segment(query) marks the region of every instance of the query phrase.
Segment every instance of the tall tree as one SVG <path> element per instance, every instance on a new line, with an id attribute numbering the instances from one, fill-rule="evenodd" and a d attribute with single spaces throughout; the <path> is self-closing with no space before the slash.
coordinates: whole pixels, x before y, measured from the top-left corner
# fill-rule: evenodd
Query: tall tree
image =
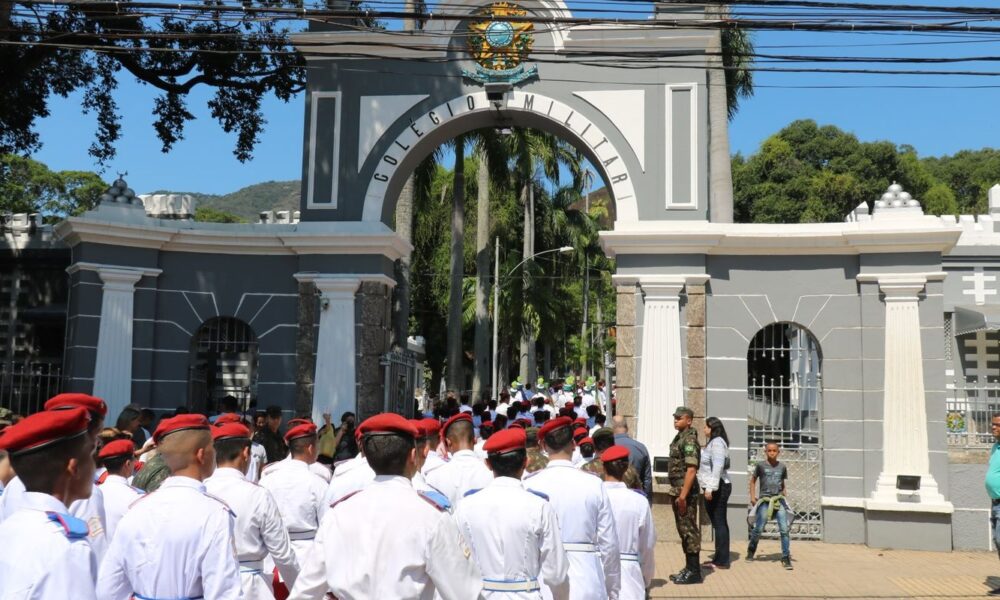
<path id="1" fill-rule="evenodd" d="M 489 371 L 491 364 L 490 357 L 490 322 L 487 309 L 491 258 L 489 250 L 490 232 L 490 184 L 489 161 L 485 148 L 478 151 L 477 188 L 476 257 L 475 319 L 474 358 L 474 370 L 472 386 L 472 395 L 474 403 L 480 400 L 483 388 L 490 380 Z"/>
<path id="2" fill-rule="evenodd" d="M 447 384 L 450 389 L 461 392 L 464 388 L 464 378 L 462 332 L 462 310 L 464 262 L 464 209 L 465 181 L 464 177 L 466 136 L 460 135 L 454 139 L 455 163 L 452 192 L 449 300 L 449 307 L 447 325 L 448 336 L 447 349 Z"/>
<path id="3" fill-rule="evenodd" d="M 41 162 L 15 155 L 0 155 L 0 211 L 16 213 L 39 213 L 43 219 L 54 220 L 80 214 L 96 206 L 102 193 L 109 187 L 96 173 L 84 171 L 53 171 Z"/>
<path id="4" fill-rule="evenodd" d="M 733 222 L 733 186 L 728 135 L 728 122 L 737 112 L 740 98 L 750 97 L 753 93 L 752 71 L 749 69 L 753 50 L 752 41 L 748 32 L 740 27 L 728 27 L 712 30 L 708 50 L 708 82 L 710 146 L 709 166 L 710 186 L 710 219 L 715 222 Z M 729 6 L 708 4 L 705 17 L 711 20 L 727 21 L 729 17 Z"/>

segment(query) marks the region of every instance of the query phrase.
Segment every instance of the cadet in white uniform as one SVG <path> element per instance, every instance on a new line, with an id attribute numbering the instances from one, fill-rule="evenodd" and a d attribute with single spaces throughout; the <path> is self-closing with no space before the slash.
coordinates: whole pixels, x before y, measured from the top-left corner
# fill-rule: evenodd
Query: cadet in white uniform
<path id="1" fill-rule="evenodd" d="M 99 457 L 107 471 L 107 475 L 100 488 L 103 495 L 108 539 L 113 539 L 119 522 L 132 504 L 146 493 L 129 485 L 128 479 L 134 471 L 134 455 L 135 447 L 131 439 L 122 439 L 109 442 L 100 450 Z"/>
<path id="2" fill-rule="evenodd" d="M 651 584 L 655 571 L 655 552 L 656 535 L 648 500 L 640 491 L 628 488 L 622 481 L 629 466 L 629 450 L 626 446 L 613 445 L 602 453 L 600 457 L 605 471 L 605 489 L 610 500 L 618 535 L 621 560 L 621 589 L 618 600 L 645 600 L 646 590 Z"/>
<path id="3" fill-rule="evenodd" d="M 108 552 L 99 569 L 97 596 L 102 600 L 156 599 L 187 600 L 201 599 L 228 600 L 241 598 L 238 562 L 234 551 L 234 514 L 221 500 L 207 494 L 203 480 L 211 476 L 215 468 L 215 454 L 207 420 L 203 415 L 185 414 L 161 422 L 153 436 L 159 451 L 172 473 L 155 492 L 148 494 L 134 504 L 121 520 Z"/>
<path id="4" fill-rule="evenodd" d="M 440 504 L 447 505 L 447 510 L 451 510 L 450 502 L 445 495 L 428 484 L 421 470 L 427 457 L 431 454 L 438 441 L 438 426 L 429 427 L 425 420 L 419 419 L 412 419 L 408 421 L 417 430 L 418 436 L 415 440 L 415 461 L 416 469 L 411 480 L 411 484 L 415 490 L 423 492 L 429 495 Z"/>
<path id="5" fill-rule="evenodd" d="M 520 429 L 508 429 L 492 435 L 485 446 L 488 464 L 496 478 L 483 489 L 469 491 L 455 515 L 456 521 L 471 546 L 474 558 L 482 573 L 485 598 L 536 600 L 541 598 L 540 581 L 546 584 L 555 600 L 569 599 L 568 559 L 561 540 L 556 514 L 543 495 L 526 491 L 520 481 L 527 462 L 525 431 Z"/>
<path id="6" fill-rule="evenodd" d="M 429 600 L 437 593 L 444 600 L 473 600 L 479 597 L 482 585 L 480 574 L 470 558 L 471 554 L 451 516 L 438 505 L 412 488 L 409 479 L 416 470 L 414 439 L 420 434 L 407 420 L 397 414 L 385 413 L 368 419 L 359 426 L 365 455 L 377 475 L 375 482 L 335 504 L 327 512 L 313 546 L 288 600 L 320 600 L 329 591 L 334 597 L 352 600 L 400 599 Z"/>
<path id="7" fill-rule="evenodd" d="M 264 558 L 270 556 L 284 581 L 290 586 L 298 574 L 299 566 L 275 500 L 265 488 L 246 480 L 245 475 L 250 463 L 250 430 L 241 423 L 228 423 L 212 429 L 218 467 L 213 475 L 204 481 L 207 491 L 226 502 L 236 514 L 235 539 L 243 598 L 251 600 L 273 600 L 274 596 L 271 572 L 264 572 Z"/>
<path id="8" fill-rule="evenodd" d="M 609 501 L 599 477 L 573 467 L 571 459 L 574 446 L 571 431 L 572 421 L 567 417 L 560 417 L 547 422 L 539 431 L 540 446 L 550 455 L 547 467 L 528 476 L 524 481 L 525 488 L 546 494 L 557 514 L 564 547 L 569 552 L 571 589 L 570 596 L 571 600 L 617 600 L 620 587 L 620 559 L 617 533 Z"/>
<path id="9" fill-rule="evenodd" d="M 292 459 L 275 470 L 265 470 L 259 484 L 270 491 L 277 505 L 288 534 L 299 565 L 305 563 L 306 553 L 314 539 L 322 517 L 328 506 L 324 499 L 328 485 L 310 470 L 309 465 L 316 462 L 318 455 L 317 427 L 311 423 L 302 423 L 288 430 L 284 436 Z M 271 572 L 274 563 L 269 557 L 264 564 L 264 572 Z"/>
<path id="10" fill-rule="evenodd" d="M 267 460 L 266 450 L 263 445 L 252 441 L 250 448 L 250 462 L 245 476 L 248 481 L 255 483 L 259 481 L 261 471 Z M 218 416 L 213 425 L 220 426 L 229 423 L 239 423 L 250 428 L 251 423 L 251 419 L 244 419 L 235 413 L 225 413 Z M 251 438 L 254 432 L 251 429 Z"/>
<path id="11" fill-rule="evenodd" d="M 64 411 L 36 413 L 5 429 L 0 439 L 0 449 L 8 451 L 14 468 L 24 474 L 24 484 L 27 488 L 20 501 L 21 508 L 0 525 L 0 598 L 23 600 L 75 599 L 92 600 L 96 598 L 94 587 L 97 571 L 96 556 L 87 540 L 88 530 L 85 522 L 68 514 L 66 504 L 90 495 L 95 467 L 93 459 L 94 439 L 88 435 L 89 414 L 86 410 L 78 408 Z"/>
<path id="12" fill-rule="evenodd" d="M 465 493 L 472 489 L 484 488 L 493 479 L 493 475 L 480 458 L 474 452 L 475 442 L 471 417 L 466 413 L 459 413 L 448 420 L 441 429 L 450 455 L 448 463 L 426 474 L 426 480 L 429 485 L 447 496 L 451 506 L 458 507 Z"/>
<path id="13" fill-rule="evenodd" d="M 106 532 L 106 522 L 103 495 L 98 486 L 93 486 L 89 496 L 75 500 L 69 506 L 69 514 L 87 523 L 89 532 L 88 540 L 99 562 L 107 551 L 109 541 Z M 95 442 L 102 428 L 107 411 L 107 407 L 103 400 L 86 394 L 74 393 L 62 393 L 48 400 L 44 406 L 45 411 L 53 411 L 83 408 L 87 410 L 90 417 L 89 434 Z M 12 515 L 20 508 L 25 490 L 24 483 L 16 476 L 8 484 L 0 498 L 0 521 Z"/>
<path id="14" fill-rule="evenodd" d="M 324 502 L 327 506 L 348 495 L 364 488 L 375 479 L 375 473 L 368 464 L 364 454 L 360 453 L 354 458 L 346 461 L 337 466 L 325 494 Z"/>

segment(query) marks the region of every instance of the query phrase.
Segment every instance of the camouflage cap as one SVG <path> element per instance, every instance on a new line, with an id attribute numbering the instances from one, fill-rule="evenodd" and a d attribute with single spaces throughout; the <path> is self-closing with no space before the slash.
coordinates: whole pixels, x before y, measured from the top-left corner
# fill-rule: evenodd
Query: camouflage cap
<path id="1" fill-rule="evenodd" d="M 0 426 L 12 425 L 14 416 L 14 412 L 9 409 L 4 407 L 0 407 Z"/>
<path id="2" fill-rule="evenodd" d="M 683 416 L 687 416 L 693 418 L 694 414 L 692 410 L 687 407 L 682 406 L 675 409 L 674 413 L 673 413 L 675 417 Z"/>

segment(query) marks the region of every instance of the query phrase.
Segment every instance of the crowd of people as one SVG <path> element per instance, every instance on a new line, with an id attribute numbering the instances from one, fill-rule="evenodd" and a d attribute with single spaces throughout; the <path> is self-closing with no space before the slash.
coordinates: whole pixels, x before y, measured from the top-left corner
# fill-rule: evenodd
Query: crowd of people
<path id="1" fill-rule="evenodd" d="M 357 423 L 354 413 L 344 413 L 336 426 L 328 413 L 319 425 L 304 417 L 284 421 L 280 407 L 243 415 L 229 397 L 212 418 L 179 410 L 156 421 L 151 412 L 129 405 L 109 428 L 104 401 L 86 394 L 60 394 L 47 402 L 44 410 L 0 429 L 0 594 L 0 598 L 98 598 L 102 600 L 286 599 L 444 598 L 644 599 L 655 574 L 651 463 L 647 449 L 629 435 L 626 419 L 615 415 L 608 424 L 601 407 L 610 405 L 601 386 L 592 380 L 583 385 L 565 381 L 556 394 L 514 385 L 497 400 L 477 403 L 452 395 L 410 418 L 386 412 Z M 670 580 L 680 584 L 700 583 L 699 538 L 688 535 L 701 488 L 717 533 L 714 566 L 729 566 L 725 507 L 731 488 L 726 474 L 728 443 L 720 421 L 707 420 L 705 453 L 691 427 L 691 411 L 682 408 L 674 418 L 679 433 L 671 450 L 670 497 L 688 561 Z M 785 475 L 761 472 L 761 503 L 777 476 L 783 493 Z M 765 517 L 776 509 L 770 499 Z"/>

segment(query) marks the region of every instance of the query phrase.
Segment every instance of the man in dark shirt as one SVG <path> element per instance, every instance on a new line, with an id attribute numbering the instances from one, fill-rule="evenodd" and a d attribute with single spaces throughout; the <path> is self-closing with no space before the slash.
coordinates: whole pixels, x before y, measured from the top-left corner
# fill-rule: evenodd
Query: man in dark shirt
<path id="1" fill-rule="evenodd" d="M 271 406 L 267 408 L 266 414 L 265 427 L 258 430 L 254 437 L 254 441 L 260 444 L 264 447 L 266 454 L 268 463 L 276 462 L 284 459 L 288 453 L 288 448 L 280 432 L 280 428 L 282 421 L 282 412 L 280 407 L 276 406 Z"/>
<path id="2" fill-rule="evenodd" d="M 650 457 L 648 450 L 644 444 L 629 437 L 628 426 L 623 416 L 615 415 L 613 420 L 614 443 L 629 448 L 629 461 L 641 478 L 643 490 L 651 504 L 653 496 L 653 486 Z"/>
<path id="3" fill-rule="evenodd" d="M 767 521 L 773 517 L 778 521 L 782 556 L 781 562 L 785 569 L 792 570 L 789 539 L 790 515 L 785 497 L 787 493 L 786 482 L 788 475 L 786 466 L 778 461 L 780 450 L 778 443 L 770 442 L 765 445 L 766 460 L 756 464 L 749 483 L 750 504 L 755 507 L 755 523 L 750 535 L 750 540 L 745 560 L 753 560 L 761 533 Z M 759 496 L 756 488 L 759 481 Z"/>

